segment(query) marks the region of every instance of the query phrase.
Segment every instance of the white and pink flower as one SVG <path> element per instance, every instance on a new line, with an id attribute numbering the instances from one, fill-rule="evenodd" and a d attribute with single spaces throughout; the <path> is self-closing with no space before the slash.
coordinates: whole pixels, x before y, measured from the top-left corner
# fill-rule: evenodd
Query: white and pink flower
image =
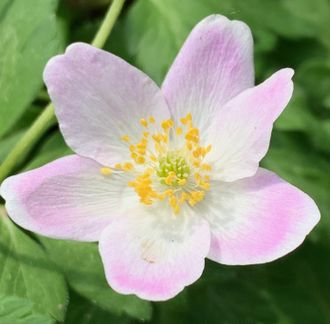
<path id="1" fill-rule="evenodd" d="M 206 258 L 225 264 L 251 264 L 268 262 L 287 254 L 301 244 L 306 236 L 319 221 L 320 215 L 317 207 L 311 198 L 273 173 L 259 167 L 259 162 L 267 152 L 273 124 L 290 100 L 293 91 L 292 70 L 287 68 L 280 70 L 258 86 L 254 86 L 253 42 L 250 30 L 244 23 L 216 15 L 205 19 L 196 26 L 184 44 L 160 88 L 145 74 L 114 55 L 80 42 L 69 46 L 65 54 L 52 58 L 46 66 L 44 77 L 65 140 L 76 154 L 59 159 L 40 168 L 6 179 L 1 186 L 1 194 L 6 200 L 6 207 L 11 218 L 25 229 L 54 238 L 88 241 L 98 241 L 107 279 L 112 288 L 123 294 L 135 294 L 142 298 L 152 300 L 165 300 L 174 296 L 201 276 Z"/>

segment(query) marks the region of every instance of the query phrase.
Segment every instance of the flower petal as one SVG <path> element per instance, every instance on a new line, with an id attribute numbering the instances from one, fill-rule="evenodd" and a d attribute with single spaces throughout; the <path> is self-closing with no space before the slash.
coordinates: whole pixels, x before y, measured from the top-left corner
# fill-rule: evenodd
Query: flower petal
<path id="1" fill-rule="evenodd" d="M 121 294 L 135 294 L 141 298 L 156 301 L 169 299 L 176 295 L 186 286 L 194 282 L 201 276 L 204 266 L 204 259 L 208 253 L 210 242 L 210 233 L 208 224 L 203 220 L 190 215 L 186 219 L 181 213 L 179 217 L 173 217 L 168 209 L 159 209 L 149 206 L 152 211 L 141 213 L 134 210 L 129 218 L 118 219 L 108 227 L 102 234 L 99 247 L 105 270 L 107 281 L 112 288 Z"/>
<path id="2" fill-rule="evenodd" d="M 276 174 L 264 169 L 259 169 L 255 176 L 245 179 L 230 183 L 219 182 L 213 185 L 206 200 L 202 202 L 204 206 L 203 211 L 210 224 L 212 235 L 211 249 L 208 258 L 221 263 L 234 265 L 253 264 L 268 262 L 283 256 L 298 247 L 320 219 L 319 211 L 313 200 L 309 196 L 280 178 Z"/>
<path id="3" fill-rule="evenodd" d="M 293 75 L 293 69 L 286 68 L 275 73 L 269 78 L 261 84 L 245 91 L 227 103 L 222 111 L 215 118 L 212 125 L 209 130 L 207 142 L 214 144 L 212 149 L 208 157 L 208 162 L 213 164 L 214 168 L 214 178 L 224 181 L 233 181 L 254 175 L 257 170 L 260 161 L 267 152 L 269 145 L 273 123 L 283 110 L 291 98 L 293 90 L 293 84 L 291 79 Z"/>
<path id="4" fill-rule="evenodd" d="M 91 158 L 105 165 L 110 165 L 129 158 L 129 151 L 120 138 L 124 135 L 128 135 L 134 138 L 141 137 L 142 128 L 139 124 L 139 120 L 153 115 L 158 121 L 169 117 L 169 111 L 159 88 L 150 78 L 118 57 L 107 52 L 82 43 L 70 45 L 65 54 L 54 57 L 47 64 L 44 74 L 44 79 L 55 107 L 55 111 L 63 134 L 67 143 L 74 151 L 80 155 Z"/>
<path id="5" fill-rule="evenodd" d="M 210 124 L 216 111 L 222 110 L 223 104 L 244 90 L 254 85 L 253 42 L 251 31 L 247 25 L 239 21 L 231 21 L 220 15 L 212 15 L 201 21 L 192 31 L 187 39 L 169 71 L 162 86 L 162 90 L 173 114 L 177 118 L 184 116 L 191 111 L 196 125 L 202 129 Z"/>
<path id="6" fill-rule="evenodd" d="M 100 174 L 100 165 L 94 161 L 74 155 L 59 159 L 40 168 L 31 171 L 7 178 L 1 186 L 1 194 L 6 201 L 6 208 L 10 217 L 19 225 L 28 230 L 50 237 L 86 241 L 95 241 L 99 239 L 100 234 L 112 219 L 114 211 L 118 214 L 125 204 L 130 204 L 131 195 L 125 191 L 128 183 L 121 177 L 114 175 L 108 177 Z"/>

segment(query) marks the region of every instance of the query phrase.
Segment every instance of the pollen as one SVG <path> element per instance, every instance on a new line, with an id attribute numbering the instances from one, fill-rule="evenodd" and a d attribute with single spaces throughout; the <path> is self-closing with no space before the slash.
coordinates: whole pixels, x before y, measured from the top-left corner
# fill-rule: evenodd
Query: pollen
<path id="1" fill-rule="evenodd" d="M 177 127 L 176 130 L 176 135 L 181 135 L 183 133 L 183 129 L 181 127 Z"/>
<path id="2" fill-rule="evenodd" d="M 143 127 L 147 127 L 148 125 L 148 123 L 146 119 L 142 118 L 140 119 L 140 123 Z"/>
<path id="3" fill-rule="evenodd" d="M 122 165 L 122 169 L 125 171 L 130 171 L 134 169 L 134 165 L 132 163 L 128 162 L 127 162 Z"/>
<path id="4" fill-rule="evenodd" d="M 130 137 L 128 135 L 124 135 L 121 137 L 122 141 L 126 142 L 130 142 Z"/>
<path id="5" fill-rule="evenodd" d="M 205 161 L 206 156 L 212 150 L 212 145 L 201 145 L 200 133 L 200 129 L 194 125 L 192 113 L 188 113 L 187 115 L 179 119 L 179 125 L 173 119 L 165 119 L 158 124 L 153 116 L 139 119 L 139 123 L 143 128 L 139 136 L 133 138 L 126 134 L 121 136 L 121 140 L 128 143 L 128 155 L 132 160 L 113 165 L 117 172 L 126 172 L 133 178 L 126 184 L 134 190 L 141 204 L 148 206 L 160 203 L 168 205 L 172 211 L 174 216 L 179 215 L 186 206 L 193 207 L 204 199 L 207 192 L 211 189 L 211 185 L 210 181 L 211 177 L 212 165 Z M 101 174 L 108 175 L 114 171 L 111 168 L 105 167 L 100 169 Z M 176 141 L 176 137 L 181 138 Z"/>
<path id="6" fill-rule="evenodd" d="M 103 167 L 101 168 L 100 169 L 100 173 L 105 176 L 108 176 L 112 174 L 113 172 L 111 168 L 107 167 Z"/>

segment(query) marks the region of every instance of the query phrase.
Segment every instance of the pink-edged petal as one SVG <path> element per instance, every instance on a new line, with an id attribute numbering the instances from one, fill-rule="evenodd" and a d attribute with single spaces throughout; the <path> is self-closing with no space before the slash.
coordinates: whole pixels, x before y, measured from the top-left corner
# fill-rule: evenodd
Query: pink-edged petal
<path id="1" fill-rule="evenodd" d="M 225 181 L 233 181 L 254 175 L 257 170 L 260 161 L 267 152 L 269 145 L 273 124 L 276 119 L 287 105 L 292 95 L 293 89 L 293 83 L 291 79 L 293 75 L 293 69 L 286 68 L 278 71 L 265 81 L 259 85 L 243 92 L 226 104 L 223 110 L 217 114 L 208 132 L 206 142 L 213 144 L 211 152 L 207 157 L 208 161 L 214 166 L 213 178 Z"/>
<path id="2" fill-rule="evenodd" d="M 194 282 L 201 276 L 204 266 L 204 260 L 209 251 L 210 241 L 210 232 L 207 222 L 192 215 L 176 217 L 167 209 L 154 208 L 152 212 L 140 212 L 133 210 L 129 218 L 118 219 L 107 228 L 102 234 L 99 247 L 105 270 L 107 281 L 112 288 L 121 294 L 134 294 L 143 299 L 158 301 L 166 300 L 175 296 L 186 286 Z"/>
<path id="3" fill-rule="evenodd" d="M 82 43 L 76 43 L 68 47 L 65 54 L 54 57 L 48 63 L 44 72 L 44 79 L 54 106 L 61 130 L 67 143 L 74 151 L 80 155 L 91 158 L 105 165 L 109 165 L 127 159 L 130 152 L 120 139 L 122 135 L 128 135 L 135 139 L 141 137 L 142 127 L 139 123 L 140 118 L 147 118 L 152 114 L 158 121 L 169 117 L 169 112 L 165 101 L 159 88 L 147 75 L 130 65 L 115 55 Z"/>
<path id="4" fill-rule="evenodd" d="M 223 104 L 244 90 L 254 85 L 253 42 L 251 31 L 247 25 L 239 21 L 231 21 L 220 15 L 212 15 L 203 20 L 193 29 L 180 51 L 168 73 L 162 86 L 162 90 L 172 113 L 176 119 L 191 112 L 195 123 L 201 128 L 207 127 L 212 120 L 215 112 L 223 110 Z"/>
<path id="5" fill-rule="evenodd" d="M 263 263 L 282 257 L 296 248 L 303 242 L 306 236 L 318 222 L 320 218 L 319 210 L 313 200 L 305 193 L 281 179 L 276 174 L 264 169 L 259 169 L 255 176 L 245 179 L 230 183 L 219 182 L 214 183 L 205 201 L 203 211 L 210 224 L 212 235 L 211 247 L 208 258 L 223 264 L 239 265 Z"/>
<path id="6" fill-rule="evenodd" d="M 130 191 L 126 191 L 127 183 L 123 177 L 113 175 L 104 177 L 100 172 L 100 165 L 92 160 L 72 155 L 57 160 L 37 169 L 7 178 L 2 184 L 0 190 L 1 195 L 6 201 L 6 208 L 13 221 L 25 229 L 50 237 L 86 241 L 97 241 L 101 233 L 112 220 L 114 213 L 118 214 L 129 202 L 131 197 Z"/>

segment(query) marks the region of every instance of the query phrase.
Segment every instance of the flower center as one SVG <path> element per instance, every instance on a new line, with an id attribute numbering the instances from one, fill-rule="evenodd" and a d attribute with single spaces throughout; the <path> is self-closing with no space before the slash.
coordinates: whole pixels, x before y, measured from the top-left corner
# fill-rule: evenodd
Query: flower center
<path id="1" fill-rule="evenodd" d="M 157 176 L 161 179 L 160 182 L 165 185 L 172 186 L 177 186 L 185 184 L 190 173 L 190 169 L 189 165 L 183 156 L 180 156 L 180 152 L 174 151 L 169 153 L 164 157 L 160 157 L 158 167 L 156 172 Z"/>
<path id="2" fill-rule="evenodd" d="M 195 205 L 204 199 L 206 192 L 210 187 L 210 178 L 209 174 L 212 168 L 209 164 L 203 162 L 205 157 L 211 150 L 211 145 L 205 146 L 200 146 L 199 129 L 194 126 L 192 120 L 192 116 L 189 112 L 185 117 L 180 119 L 180 125 L 175 125 L 173 120 L 169 119 L 162 121 L 159 126 L 152 116 L 147 119 L 140 119 L 141 135 L 137 142 L 133 142 L 128 135 L 123 135 L 120 139 L 127 144 L 130 155 L 131 161 L 115 164 L 113 168 L 105 167 L 101 168 L 100 172 L 105 176 L 109 175 L 113 172 L 132 172 L 132 180 L 128 182 L 128 186 L 134 189 L 142 204 L 151 205 L 158 201 L 166 201 L 170 206 L 175 214 L 179 213 L 183 205 L 187 204 L 191 206 Z"/>

